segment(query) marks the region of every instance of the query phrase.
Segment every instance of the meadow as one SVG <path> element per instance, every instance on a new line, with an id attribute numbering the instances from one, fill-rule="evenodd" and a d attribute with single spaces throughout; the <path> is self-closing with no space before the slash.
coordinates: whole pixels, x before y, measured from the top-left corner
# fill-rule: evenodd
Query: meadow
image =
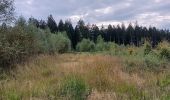
<path id="1" fill-rule="evenodd" d="M 115 47 L 108 51 L 96 52 L 82 52 L 47 55 L 40 55 L 36 57 L 31 57 L 24 63 L 16 65 L 16 68 L 9 72 L 4 72 L 4 74 L 1 74 L 0 87 L 0 99 L 5 100 L 170 100 L 170 64 L 168 58 L 162 58 L 158 55 L 161 50 L 159 49 L 152 49 L 147 55 L 143 55 L 147 46 L 143 47 L 123 46 L 112 47 Z"/>
<path id="2" fill-rule="evenodd" d="M 64 5 L 60 0 L 55 0 L 51 2 L 56 8 L 51 8 L 49 1 L 41 0 L 41 3 L 37 0 L 1 0 L 0 3 L 0 100 L 170 100 L 170 31 L 168 26 L 169 18 L 168 13 L 166 13 L 168 1 L 163 2 L 167 5 L 162 4 L 163 0 L 153 0 L 147 1 L 146 5 L 142 6 L 143 8 L 138 7 L 138 3 L 133 0 L 121 0 L 120 6 L 117 1 L 112 4 L 110 4 L 111 0 L 109 1 L 95 0 L 89 4 L 84 8 L 82 4 L 88 2 L 88 0 L 80 2 L 75 0 L 67 0 Z M 131 16 L 133 21 L 138 20 L 146 26 L 139 25 L 138 22 L 128 24 Z M 51 13 L 46 20 L 44 19 L 46 15 L 52 11 L 54 11 L 54 18 Z M 122 21 L 122 24 L 114 25 L 114 21 Z M 104 23 L 111 22 L 109 25 L 99 25 L 100 22 Z M 111 18 L 117 18 L 112 20 L 108 16 L 109 13 L 113 13 Z M 137 3 L 136 8 L 132 6 L 133 9 L 129 8 L 133 4 Z M 83 20 L 95 22 L 86 24 Z M 21 14 L 23 9 L 23 16 L 19 16 L 15 14 Z M 57 19 L 61 17 L 66 20 L 65 21 Z M 99 9 L 93 6 L 93 4 L 99 6 Z M 74 5 L 78 7 L 73 11 Z M 125 2 L 125 9 L 122 7 Z M 37 16 L 41 16 L 42 18 L 36 18 Z M 45 5 L 41 5 L 44 1 Z M 102 17 L 101 21 L 98 17 Z M 71 12 L 75 15 L 70 15 Z M 106 9 L 102 7 L 107 6 Z M 165 12 L 163 9 L 165 5 Z M 40 8 L 42 10 L 35 10 Z M 161 13 L 163 10 L 165 14 Z M 140 14 L 133 14 L 137 12 Z M 28 18 L 29 15 L 33 17 Z M 157 27 L 151 26 L 156 25 Z M 69 2 L 71 3 L 69 7 Z M 157 12 L 153 10 L 158 10 Z"/>

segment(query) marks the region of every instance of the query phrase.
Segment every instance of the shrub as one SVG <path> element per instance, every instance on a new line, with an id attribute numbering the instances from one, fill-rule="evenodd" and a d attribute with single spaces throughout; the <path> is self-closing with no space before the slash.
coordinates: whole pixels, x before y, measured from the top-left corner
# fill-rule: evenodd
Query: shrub
<path id="1" fill-rule="evenodd" d="M 95 47 L 95 51 L 105 51 L 106 48 L 106 44 L 101 36 L 98 36 L 97 41 L 97 43 Z"/>
<path id="2" fill-rule="evenodd" d="M 152 50 L 152 47 L 150 43 L 149 42 L 145 42 L 144 47 L 144 55 L 145 55 L 149 54 Z"/>
<path id="3" fill-rule="evenodd" d="M 162 48 L 160 52 L 160 54 L 161 58 L 165 58 L 170 59 L 170 50 L 167 48 Z"/>
<path id="4" fill-rule="evenodd" d="M 19 27 L 14 27 L 13 29 L 6 31 L 5 35 L 4 36 L 2 41 L 0 41 L 0 65 L 5 67 L 6 66 L 10 65 L 11 64 L 20 62 L 22 60 L 29 55 L 34 53 L 34 50 L 33 50 L 29 48 L 34 48 L 33 42 L 34 42 L 29 35 L 25 34 L 22 29 L 17 28 Z"/>
<path id="5" fill-rule="evenodd" d="M 84 39 L 79 43 L 77 44 L 77 48 L 76 46 L 77 51 L 84 52 L 89 52 L 94 51 L 95 46 L 94 42 L 93 42 L 88 39 Z"/>
<path id="6" fill-rule="evenodd" d="M 131 55 L 132 55 L 136 54 L 135 48 L 133 47 L 129 47 L 128 50 L 128 54 Z"/>
<path id="7" fill-rule="evenodd" d="M 150 54 L 144 57 L 144 63 L 145 65 L 144 69 L 150 71 L 158 72 L 162 70 L 161 69 L 165 66 L 165 62 L 162 60 L 158 58 L 160 57 L 157 57 L 157 56 L 153 54 Z"/>
<path id="8" fill-rule="evenodd" d="M 71 50 L 71 42 L 67 36 L 65 34 L 67 33 L 59 33 L 56 35 L 57 43 L 57 50 L 59 53 L 63 53 L 67 52 Z"/>
<path id="9" fill-rule="evenodd" d="M 117 44 L 116 46 L 116 44 L 112 42 L 107 42 L 109 43 L 104 42 L 103 38 L 100 36 L 98 36 L 97 41 L 95 48 L 95 51 L 116 51 Z"/>
<path id="10" fill-rule="evenodd" d="M 156 55 L 152 53 L 150 53 L 144 56 L 137 55 L 127 56 L 122 56 L 125 57 L 124 60 L 124 66 L 125 66 L 124 70 L 130 73 L 133 72 L 147 72 L 145 71 L 157 73 L 161 72 L 166 68 L 168 67 L 167 61 L 163 59 L 161 59 Z"/>
<path id="11" fill-rule="evenodd" d="M 82 100 L 86 99 L 89 93 L 89 88 L 85 82 L 80 78 L 73 76 L 69 77 L 68 77 L 64 79 L 61 83 L 61 84 L 58 94 L 59 96 L 70 100 Z"/>
<path id="12" fill-rule="evenodd" d="M 169 43 L 164 41 L 165 42 L 163 42 L 159 44 L 157 50 L 158 48 L 159 54 L 159 55 L 161 58 L 165 58 L 170 60 L 170 47 Z"/>
<path id="13" fill-rule="evenodd" d="M 43 30 L 39 29 L 33 25 L 31 24 L 28 25 L 21 21 L 19 21 L 14 27 L 8 28 L 7 27 L 3 29 L 2 27 L 0 30 L 0 67 L 6 67 L 19 63 L 23 61 L 27 58 L 33 55 L 35 55 L 43 53 L 56 53 L 54 52 L 63 53 L 69 51 L 71 48 L 71 43 L 69 39 L 63 34 L 67 34 L 65 33 L 61 33 L 53 34 L 48 30 L 50 29 Z M 23 23 L 20 23 L 21 22 Z"/>

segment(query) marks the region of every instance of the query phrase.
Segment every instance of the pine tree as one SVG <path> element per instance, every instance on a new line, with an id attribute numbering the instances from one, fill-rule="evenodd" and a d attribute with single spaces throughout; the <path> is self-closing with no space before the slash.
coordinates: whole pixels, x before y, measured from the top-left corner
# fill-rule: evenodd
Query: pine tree
<path id="1" fill-rule="evenodd" d="M 22 16 L 20 16 L 16 22 L 15 24 L 18 26 L 24 27 L 26 24 L 26 19 Z"/>
<path id="2" fill-rule="evenodd" d="M 75 39 L 76 36 L 75 35 L 74 29 L 70 20 L 66 20 L 64 27 L 65 30 L 69 39 L 71 40 L 72 46 L 74 49 L 76 48 Z"/>
<path id="3" fill-rule="evenodd" d="M 77 29 L 78 27 L 80 34 L 79 32 L 80 36 L 80 40 L 82 40 L 84 38 L 89 39 L 90 37 L 90 35 L 89 30 L 87 26 L 85 26 L 85 24 L 83 20 L 79 20 L 77 25 Z"/>
<path id="4" fill-rule="evenodd" d="M 97 25 L 93 24 L 92 26 L 90 35 L 92 35 L 90 37 L 93 42 L 96 43 L 97 42 L 97 38 L 100 34 L 100 31 Z"/>
<path id="5" fill-rule="evenodd" d="M 65 31 L 64 25 L 65 26 L 62 20 L 60 20 L 58 26 L 58 31 L 61 32 Z"/>
<path id="6" fill-rule="evenodd" d="M 126 43 L 129 44 L 133 44 L 133 43 L 134 39 L 133 41 L 134 37 L 133 34 L 134 36 L 134 29 L 131 23 L 130 23 L 126 31 L 127 32 L 126 35 Z"/>
<path id="7" fill-rule="evenodd" d="M 107 41 L 110 41 L 111 43 L 113 31 L 113 27 L 110 25 L 108 25 L 107 34 Z"/>
<path id="8" fill-rule="evenodd" d="M 80 30 L 78 25 L 76 25 L 75 30 L 74 36 L 75 34 L 74 39 L 74 47 L 75 45 L 74 49 L 75 48 L 79 41 L 80 42 L 81 41 L 81 37 Z"/>
<path id="9" fill-rule="evenodd" d="M 46 22 L 44 20 L 40 20 L 39 23 L 39 28 L 44 29 L 46 29 L 48 27 Z"/>
<path id="10" fill-rule="evenodd" d="M 29 17 L 28 23 L 31 24 L 36 25 L 34 26 L 39 27 L 39 21 L 36 19 L 32 17 L 30 19 Z"/>
<path id="11" fill-rule="evenodd" d="M 51 32 L 53 33 L 57 32 L 58 28 L 57 30 L 57 25 L 55 21 L 56 20 L 54 20 L 52 15 L 51 14 L 48 18 L 47 24 L 50 29 Z"/>

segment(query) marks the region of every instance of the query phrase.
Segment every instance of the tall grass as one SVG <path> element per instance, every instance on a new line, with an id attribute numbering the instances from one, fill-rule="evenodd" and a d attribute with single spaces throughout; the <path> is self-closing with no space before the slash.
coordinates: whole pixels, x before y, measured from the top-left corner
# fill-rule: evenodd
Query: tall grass
<path id="1" fill-rule="evenodd" d="M 165 44 L 168 51 L 169 45 L 164 43 L 160 44 L 161 48 L 160 47 L 153 49 L 145 50 L 149 48 L 146 46 L 141 47 L 127 46 L 119 46 L 113 43 L 109 43 L 109 49 L 105 51 L 94 53 L 65 54 L 43 55 L 33 58 L 35 57 L 30 58 L 27 62 L 17 65 L 16 69 L 11 71 L 9 74 L 5 73 L 1 74 L 0 87 L 0 99 L 6 100 L 29 99 L 40 99 L 44 100 L 48 99 L 53 100 L 60 99 L 65 100 L 84 100 L 86 99 L 91 100 L 104 98 L 107 100 L 115 99 L 118 100 L 167 100 L 169 99 L 170 92 L 169 88 L 170 84 L 169 79 L 170 81 L 170 67 L 169 58 L 166 56 L 168 52 L 162 53 L 162 49 Z"/>
<path id="2" fill-rule="evenodd" d="M 62 54 L 58 55 L 42 55 L 36 58 L 30 59 L 27 63 L 23 64 L 17 66 L 16 71 L 12 71 L 7 77 L 0 80 L 0 99 L 6 100 L 25 99 L 23 100 L 32 99 L 39 99 L 43 100 L 50 99 L 54 100 L 57 99 L 75 99 L 80 100 L 89 99 L 89 100 L 97 98 L 97 99 L 104 98 L 109 99 L 107 100 L 113 99 L 122 100 L 126 99 L 131 100 L 156 100 L 154 99 L 163 100 L 169 98 L 169 71 L 168 69 L 163 72 L 159 73 L 152 72 L 145 70 L 131 71 L 131 73 L 127 72 L 127 70 L 123 70 L 127 67 L 124 64 L 124 59 L 120 56 L 114 57 L 116 56 L 112 56 L 101 54 L 93 54 L 95 55 L 87 54 Z M 139 62 L 134 61 L 135 64 Z M 142 61 L 139 65 L 143 63 Z"/>

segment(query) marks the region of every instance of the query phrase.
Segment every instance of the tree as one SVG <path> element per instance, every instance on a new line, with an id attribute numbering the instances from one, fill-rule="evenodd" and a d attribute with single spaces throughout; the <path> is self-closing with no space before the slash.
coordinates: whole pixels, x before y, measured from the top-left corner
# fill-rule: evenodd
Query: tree
<path id="1" fill-rule="evenodd" d="M 107 34 L 107 41 L 110 41 L 110 43 L 112 39 L 113 27 L 110 25 L 108 25 Z"/>
<path id="2" fill-rule="evenodd" d="M 78 25 L 76 25 L 74 35 L 74 48 L 75 50 L 76 46 L 78 43 L 79 42 L 81 41 L 81 36 L 80 31 Z"/>
<path id="3" fill-rule="evenodd" d="M 124 44 L 125 42 L 125 38 L 126 28 L 124 23 L 122 23 L 121 26 L 121 39 L 120 44 Z"/>
<path id="4" fill-rule="evenodd" d="M 76 46 L 75 41 L 76 38 L 73 26 L 70 20 L 66 20 L 64 26 L 64 28 L 66 32 L 69 39 L 71 40 L 72 46 L 75 50 Z"/>
<path id="5" fill-rule="evenodd" d="M 0 23 L 7 22 L 11 22 L 14 18 L 14 11 L 13 0 L 0 0 Z"/>
<path id="6" fill-rule="evenodd" d="M 132 44 L 134 40 L 134 35 L 133 37 L 134 33 L 134 29 L 131 23 L 130 23 L 128 27 L 127 28 L 126 33 L 127 31 L 126 36 L 126 43 L 128 44 Z"/>
<path id="7" fill-rule="evenodd" d="M 58 30 L 59 32 L 63 32 L 65 30 L 63 21 L 61 20 L 60 19 L 58 26 Z"/>
<path id="8" fill-rule="evenodd" d="M 97 39 L 98 35 L 99 37 L 100 31 L 98 27 L 98 26 L 93 24 L 90 31 L 90 39 L 94 41 L 92 42 L 95 42 L 96 44 Z"/>
<path id="9" fill-rule="evenodd" d="M 78 44 L 76 48 L 78 51 L 83 52 L 90 52 L 94 51 L 95 46 L 94 42 L 93 42 L 88 39 L 84 39 L 79 43 Z"/>
<path id="10" fill-rule="evenodd" d="M 16 22 L 16 25 L 19 26 L 24 27 L 26 24 L 26 19 L 22 16 L 20 16 Z"/>
<path id="11" fill-rule="evenodd" d="M 135 43 L 133 43 L 137 46 L 139 46 L 141 42 L 141 30 L 137 22 L 136 23 L 134 29 L 135 42 L 134 40 Z"/>
<path id="12" fill-rule="evenodd" d="M 83 38 L 89 39 L 90 38 L 89 31 L 89 30 L 87 26 L 86 27 L 84 21 L 83 20 L 79 20 L 77 24 L 77 27 L 79 31 L 81 41 Z"/>
<path id="13" fill-rule="evenodd" d="M 97 38 L 97 42 L 95 48 L 96 51 L 104 51 L 105 49 L 106 44 L 103 39 L 101 35 L 100 34 Z"/>
<path id="14" fill-rule="evenodd" d="M 30 19 L 29 17 L 28 23 L 31 24 L 36 25 L 34 26 L 39 27 L 39 21 L 36 19 L 32 17 Z"/>
<path id="15" fill-rule="evenodd" d="M 51 32 L 53 33 L 57 32 L 58 28 L 57 30 L 57 25 L 55 21 L 56 20 L 54 20 L 52 15 L 51 14 L 48 18 L 47 24 L 50 29 Z"/>
<path id="16" fill-rule="evenodd" d="M 40 20 L 39 25 L 40 28 L 42 29 L 46 29 L 47 28 L 47 24 L 44 20 Z"/>
<path id="17" fill-rule="evenodd" d="M 102 25 L 100 30 L 99 30 L 102 37 L 103 37 L 104 41 L 106 41 L 106 28 L 105 30 L 104 25 Z"/>

